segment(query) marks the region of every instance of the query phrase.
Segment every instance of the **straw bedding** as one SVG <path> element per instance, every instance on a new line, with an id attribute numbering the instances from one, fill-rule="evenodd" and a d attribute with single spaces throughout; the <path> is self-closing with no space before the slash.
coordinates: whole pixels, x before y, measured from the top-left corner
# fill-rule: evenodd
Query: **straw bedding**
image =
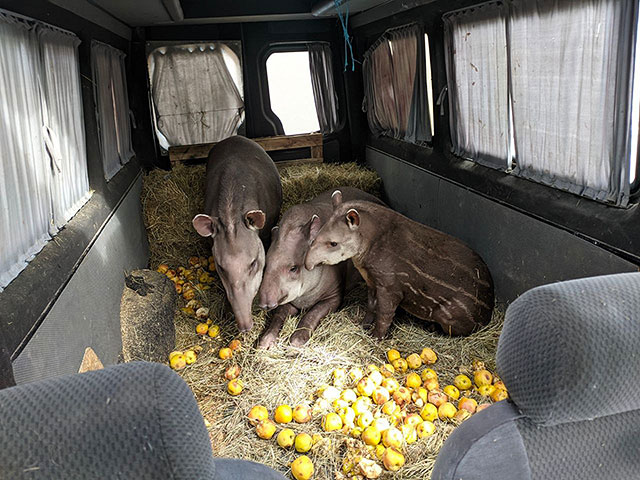
<path id="1" fill-rule="evenodd" d="M 322 385 L 331 382 L 331 372 L 338 367 L 348 368 L 386 363 L 385 352 L 394 347 L 404 356 L 427 347 L 434 349 L 439 357 L 434 367 L 442 385 L 450 384 L 458 373 L 470 374 L 473 360 L 483 360 L 490 371 L 495 371 L 495 351 L 504 316 L 502 308 L 497 308 L 490 324 L 478 333 L 464 338 L 449 338 L 437 332 L 432 332 L 422 323 L 399 312 L 386 340 L 376 342 L 359 324 L 364 315 L 367 293 L 362 286 L 349 294 L 342 309 L 324 319 L 307 345 L 301 349 L 287 345 L 287 339 L 294 330 L 299 318 L 288 318 L 276 347 L 267 351 L 255 349 L 256 340 L 266 324 L 265 312 L 254 311 L 255 326 L 250 333 L 239 334 L 229 313 L 225 311 L 224 291 L 217 277 L 210 290 L 197 293 L 203 305 L 210 308 L 210 317 L 220 326 L 221 334 L 217 338 L 199 337 L 195 332 L 196 320 L 178 309 L 175 316 L 177 348 L 181 351 L 199 344 L 203 347 L 196 363 L 179 372 L 193 390 L 207 423 L 215 456 L 249 459 L 266 464 L 286 474 L 289 470 L 288 464 L 299 455 L 290 449 L 285 451 L 276 444 L 275 437 L 270 440 L 259 439 L 245 417 L 254 405 L 266 405 L 272 418 L 275 407 L 281 404 L 313 404 L 313 393 Z M 150 245 L 150 267 L 155 268 L 162 262 L 174 268 L 187 265 L 188 258 L 194 255 L 210 256 L 210 240 L 199 237 L 191 227 L 191 218 L 201 210 L 204 188 L 204 166 L 176 166 L 172 172 L 153 171 L 145 177 L 142 195 L 143 209 Z M 338 185 L 351 185 L 379 196 L 381 184 L 375 173 L 354 164 L 330 165 L 296 166 L 281 171 L 284 200 L 283 210 Z M 380 478 L 407 479 L 429 478 L 438 451 L 455 426 L 451 423 L 436 420 L 437 432 L 405 449 L 406 465 L 394 474 L 384 471 Z M 297 432 L 320 433 L 325 438 L 308 453 L 315 466 L 315 479 L 332 479 L 340 469 L 346 450 L 345 442 L 349 438 L 339 433 L 324 433 L 320 426 L 321 415 L 315 415 L 311 423 L 300 425 L 293 423 L 286 426 Z M 239 364 L 245 389 L 238 397 L 227 394 L 224 370 L 233 363 Z M 241 339 L 242 347 L 230 360 L 219 360 L 217 352 L 235 338 Z M 185 305 L 180 299 L 178 307 Z"/>

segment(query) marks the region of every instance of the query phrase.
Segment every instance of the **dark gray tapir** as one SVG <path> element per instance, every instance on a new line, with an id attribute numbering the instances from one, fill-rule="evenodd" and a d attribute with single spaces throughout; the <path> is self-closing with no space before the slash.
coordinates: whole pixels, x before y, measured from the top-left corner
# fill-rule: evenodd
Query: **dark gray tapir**
<path id="1" fill-rule="evenodd" d="M 342 195 L 337 191 L 333 196 L 334 211 L 317 234 L 308 251 L 305 261 L 306 268 L 313 269 L 322 264 L 336 264 L 350 258 L 365 280 L 369 289 L 369 298 L 365 324 L 375 321 L 373 337 L 382 338 L 386 334 L 398 306 L 419 318 L 438 323 L 444 332 L 450 335 L 468 335 L 490 321 L 494 302 L 493 284 L 489 270 L 479 255 L 458 239 L 409 219 L 386 207 L 363 201 L 342 201 Z"/>
<path id="2" fill-rule="evenodd" d="M 194 216 L 193 225 L 199 234 L 213 239 L 212 251 L 217 271 L 225 289 L 240 331 L 248 331 L 253 327 L 252 303 L 261 283 L 265 259 L 265 244 L 269 239 L 271 229 L 277 222 L 282 202 L 282 191 L 280 177 L 273 161 L 257 143 L 244 137 L 234 136 L 221 141 L 212 148 L 209 154 L 206 171 L 205 213 Z"/>
<path id="3" fill-rule="evenodd" d="M 259 304 L 261 308 L 268 310 L 276 309 L 269 326 L 259 339 L 258 347 L 268 348 L 275 344 L 287 316 L 296 315 L 302 310 L 307 311 L 290 339 L 290 345 L 300 346 L 306 343 L 317 326 L 326 315 L 336 310 L 342 302 L 345 288 L 361 278 L 350 261 L 316 268 L 310 271 L 304 268 L 304 260 L 310 244 L 324 222 L 331 216 L 332 210 L 331 196 L 335 189 L 321 193 L 309 202 L 291 207 L 284 214 L 278 225 L 272 229 L 272 242 L 266 256 L 266 264 L 262 284 L 259 291 Z M 358 189 L 349 187 L 340 187 L 343 197 L 349 200 L 363 200 L 383 204 L 379 199 Z"/>

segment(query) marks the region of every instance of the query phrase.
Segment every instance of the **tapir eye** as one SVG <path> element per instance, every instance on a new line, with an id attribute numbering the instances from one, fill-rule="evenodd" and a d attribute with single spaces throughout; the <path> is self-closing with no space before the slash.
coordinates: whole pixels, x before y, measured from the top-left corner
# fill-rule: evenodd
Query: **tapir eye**
<path id="1" fill-rule="evenodd" d="M 294 273 L 298 271 L 298 266 L 295 265 L 293 266 L 288 270 L 293 273 Z"/>
<path id="2" fill-rule="evenodd" d="M 256 267 L 257 263 L 257 259 L 254 259 L 251 263 L 250 268 L 253 269 Z"/>
<path id="3" fill-rule="evenodd" d="M 333 241 L 329 242 L 329 243 L 331 247 L 336 247 L 338 245 L 337 242 Z"/>

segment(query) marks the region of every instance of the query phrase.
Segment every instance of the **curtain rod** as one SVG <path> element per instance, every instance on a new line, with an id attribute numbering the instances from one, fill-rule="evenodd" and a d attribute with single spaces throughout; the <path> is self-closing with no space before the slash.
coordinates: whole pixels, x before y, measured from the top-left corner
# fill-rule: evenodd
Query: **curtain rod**
<path id="1" fill-rule="evenodd" d="M 481 8 L 487 6 L 495 4 L 496 5 L 503 4 L 504 2 L 500 0 L 490 0 L 481 3 L 461 8 L 447 12 L 443 14 L 443 18 L 453 15 L 466 12 L 472 11 L 477 8 Z"/>
<path id="2" fill-rule="evenodd" d="M 78 37 L 75 33 L 57 26 L 48 23 L 43 21 L 39 20 L 4 9 L 0 8 L 0 14 L 4 14 L 8 16 L 36 25 L 40 25 L 60 32 L 71 36 Z"/>
<path id="3" fill-rule="evenodd" d="M 92 40 L 90 45 L 97 45 L 102 47 L 106 47 L 109 49 L 113 50 L 119 54 L 121 54 L 125 56 L 127 56 L 126 52 L 123 51 L 109 44 L 96 40 Z"/>
<path id="4" fill-rule="evenodd" d="M 385 30 L 371 45 L 364 54 L 364 58 L 365 57 L 369 56 L 373 50 L 374 50 L 386 39 L 388 34 L 397 31 L 404 29 L 415 28 L 425 28 L 422 24 L 414 21 L 410 23 L 395 27 L 390 28 Z"/>

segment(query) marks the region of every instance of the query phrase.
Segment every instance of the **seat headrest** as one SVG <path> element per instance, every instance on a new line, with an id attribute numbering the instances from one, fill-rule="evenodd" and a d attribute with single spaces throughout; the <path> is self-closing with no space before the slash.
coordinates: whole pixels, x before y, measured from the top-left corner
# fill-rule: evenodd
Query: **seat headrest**
<path id="1" fill-rule="evenodd" d="M 156 363 L 134 362 L 96 371 L 54 378 L 8 388 L 0 392 L 0 477 L 16 479 L 29 478 L 168 478 L 179 479 L 214 478 L 215 466 L 207 430 L 192 392 L 183 380 L 167 367 Z"/>
<path id="2" fill-rule="evenodd" d="M 533 289 L 525 293 L 508 308 L 497 351 L 497 371 L 507 387 L 511 397 L 522 413 L 539 425 L 550 426 L 600 417 L 640 409 L 640 272 L 588 278 L 552 284 Z"/>

